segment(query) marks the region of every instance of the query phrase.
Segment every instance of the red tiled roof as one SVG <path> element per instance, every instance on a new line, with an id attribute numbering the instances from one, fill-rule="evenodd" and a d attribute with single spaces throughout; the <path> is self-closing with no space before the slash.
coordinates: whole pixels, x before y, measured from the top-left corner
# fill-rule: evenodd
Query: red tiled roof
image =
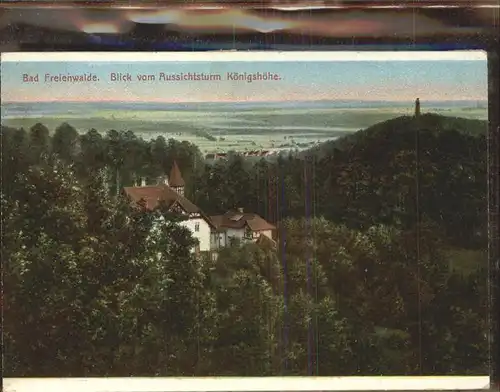
<path id="1" fill-rule="evenodd" d="M 132 200 L 132 202 L 137 204 L 144 200 L 146 203 L 146 208 L 151 211 L 159 207 L 162 202 L 169 208 L 177 204 L 187 213 L 199 213 L 204 220 L 213 228 L 217 228 L 216 227 L 210 218 L 194 204 L 186 198 L 178 193 L 168 186 L 163 184 L 155 186 L 135 187 L 125 187 L 124 190 L 125 194 Z"/>
<path id="2" fill-rule="evenodd" d="M 187 213 L 195 213 L 200 212 L 200 209 L 186 198 L 176 192 L 168 186 L 164 185 L 158 185 L 156 186 L 134 187 L 125 187 L 124 190 L 127 196 L 131 198 L 133 202 L 138 203 L 143 199 L 146 203 L 146 208 L 149 210 L 153 210 L 159 207 L 161 202 L 165 203 L 168 207 L 172 206 L 176 201 Z"/>
<path id="3" fill-rule="evenodd" d="M 264 219 L 258 215 L 253 213 L 245 213 L 230 211 L 222 215 L 211 216 L 210 219 L 218 229 L 231 228 L 237 229 L 241 229 L 247 226 L 253 231 L 274 230 L 277 228 L 268 222 Z"/>
<path id="4" fill-rule="evenodd" d="M 179 168 L 175 160 L 174 159 L 173 165 L 168 179 L 170 187 L 181 187 L 185 186 L 185 182 L 182 176 Z"/>

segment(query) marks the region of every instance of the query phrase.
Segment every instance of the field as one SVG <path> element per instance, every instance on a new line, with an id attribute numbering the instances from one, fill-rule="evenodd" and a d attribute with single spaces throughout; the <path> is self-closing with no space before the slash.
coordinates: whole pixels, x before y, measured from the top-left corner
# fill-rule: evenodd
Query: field
<path id="1" fill-rule="evenodd" d="M 412 114 L 413 107 L 409 105 L 405 107 L 350 108 L 320 107 L 291 107 L 223 108 L 225 107 L 201 108 L 192 107 L 185 109 L 174 108 L 163 110 L 149 110 L 143 107 L 122 109 L 95 106 L 81 110 L 69 107 L 56 113 L 52 112 L 31 111 L 2 114 L 2 125 L 27 129 L 38 122 L 42 123 L 52 130 L 62 123 L 67 122 L 77 129 L 82 134 L 93 128 L 104 133 L 111 129 L 132 131 L 137 135 L 149 140 L 160 136 L 185 140 L 198 145 L 202 152 L 226 152 L 230 150 L 244 151 L 249 150 L 280 150 L 308 148 L 328 140 L 365 128 L 378 122 L 399 116 Z M 439 113 L 444 115 L 477 119 L 487 119 L 487 112 L 485 108 L 445 107 L 426 108 L 421 111 Z"/>

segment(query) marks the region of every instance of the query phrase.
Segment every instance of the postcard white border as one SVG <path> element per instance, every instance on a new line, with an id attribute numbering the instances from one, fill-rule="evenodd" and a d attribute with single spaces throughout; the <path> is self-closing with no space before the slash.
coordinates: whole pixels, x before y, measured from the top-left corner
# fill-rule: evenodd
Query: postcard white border
<path id="1" fill-rule="evenodd" d="M 490 381 L 489 376 L 415 377 L 408 376 L 394 377 L 262 377 L 258 378 L 250 377 L 238 377 L 176 378 L 83 378 L 4 378 L 4 392 L 30 392 L 37 390 L 55 392 L 143 392 L 185 392 L 202 391 L 206 392 L 245 391 L 378 391 L 384 390 L 388 391 L 455 390 L 486 390 L 490 388 Z"/>
<path id="2" fill-rule="evenodd" d="M 344 51 L 338 52 L 304 51 L 290 52 L 268 51 L 220 51 L 198 52 L 79 52 L 71 53 L 57 52 L 1 53 L 2 62 L 105 62 L 221 62 L 253 62 L 257 61 L 274 62 L 302 61 L 313 62 L 368 61 L 487 61 L 487 52 L 480 50 L 473 51 L 449 51 L 445 52 L 429 51 L 420 51 L 416 52 L 406 51 L 376 52 L 367 52 L 363 51 L 355 52 Z"/>
<path id="3" fill-rule="evenodd" d="M 410 376 L 391 377 L 269 377 L 255 378 L 251 377 L 169 378 L 142 378 L 138 377 L 124 378 L 3 378 L 5 392 L 30 392 L 34 390 L 85 392 L 160 392 L 187 392 L 202 391 L 206 392 L 245 391 L 376 391 L 469 390 L 488 390 L 490 386 L 490 376 L 430 376 L 414 377 Z M 85 52 L 69 53 L 31 52 L 1 53 L 1 62 L 184 62 L 230 62 L 261 61 L 270 62 L 305 61 L 309 62 L 372 61 L 486 61 L 487 53 L 478 49 L 473 51 L 421 52 L 394 51 L 388 52 L 305 52 L 246 51 L 176 52 Z"/>

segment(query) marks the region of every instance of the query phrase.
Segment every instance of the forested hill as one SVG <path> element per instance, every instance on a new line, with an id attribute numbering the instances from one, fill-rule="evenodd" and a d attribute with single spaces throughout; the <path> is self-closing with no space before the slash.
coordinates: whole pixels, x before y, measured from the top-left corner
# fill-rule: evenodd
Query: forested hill
<path id="1" fill-rule="evenodd" d="M 276 164 L 283 182 L 290 189 L 279 204 L 287 206 L 282 214 L 296 216 L 303 212 L 307 197 L 314 198 L 314 212 L 331 220 L 359 228 L 381 223 L 393 225 L 411 226 L 421 219 L 428 219 L 436 224 L 443 230 L 448 241 L 454 244 L 474 248 L 484 246 L 486 238 L 486 161 L 486 138 L 487 122 L 424 113 L 418 119 L 408 116 L 391 119 L 332 142 L 322 144 L 319 149 L 302 152 L 300 156 Z M 314 194 L 304 194 L 304 182 L 313 184 Z"/>
<path id="2" fill-rule="evenodd" d="M 458 117 L 451 117 L 433 113 L 426 113 L 417 118 L 413 116 L 401 116 L 375 124 L 367 128 L 332 141 L 326 142 L 305 151 L 301 152 L 300 157 L 313 156 L 319 158 L 323 157 L 335 149 L 348 149 L 361 143 L 379 142 L 385 140 L 389 137 L 393 138 L 407 134 L 418 129 L 434 133 L 438 133 L 450 131 L 473 136 L 486 135 L 489 123 L 485 120 L 470 119 Z"/>

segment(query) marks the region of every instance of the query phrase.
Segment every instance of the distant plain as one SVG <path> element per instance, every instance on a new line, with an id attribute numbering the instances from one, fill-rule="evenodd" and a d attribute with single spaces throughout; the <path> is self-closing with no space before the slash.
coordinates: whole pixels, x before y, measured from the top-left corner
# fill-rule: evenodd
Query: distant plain
<path id="1" fill-rule="evenodd" d="M 27 129 L 37 123 L 42 123 L 52 131 L 65 121 L 76 128 L 82 134 L 93 128 L 104 134 L 111 129 L 119 131 L 133 131 L 135 135 L 148 140 L 160 136 L 188 141 L 197 145 L 203 153 L 254 150 L 281 150 L 306 148 L 370 126 L 376 123 L 400 116 L 413 114 L 413 104 L 379 104 L 372 108 L 365 105 L 346 107 L 339 107 L 334 104 L 323 103 L 319 105 L 258 105 L 254 106 L 191 104 L 185 106 L 171 105 L 162 110 L 158 105 L 151 107 L 147 105 L 133 105 L 87 104 L 57 103 L 52 105 L 48 104 L 2 104 L 2 125 Z M 484 120 L 488 118 L 486 106 L 466 106 L 441 104 L 433 106 L 422 105 L 422 112 L 431 112 L 453 117 L 459 117 Z"/>

